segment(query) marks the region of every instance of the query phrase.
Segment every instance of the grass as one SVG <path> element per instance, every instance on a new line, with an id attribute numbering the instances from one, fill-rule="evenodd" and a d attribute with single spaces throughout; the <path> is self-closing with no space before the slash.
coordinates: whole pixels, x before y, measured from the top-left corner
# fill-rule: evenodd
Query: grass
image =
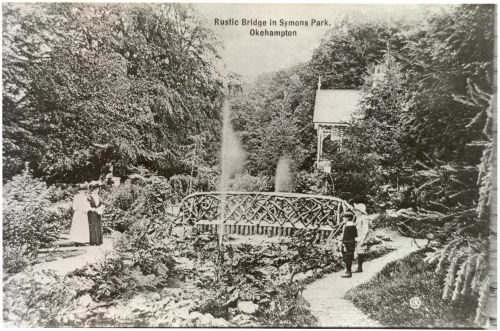
<path id="1" fill-rule="evenodd" d="M 443 281 L 428 264 L 423 262 L 425 251 L 418 251 L 401 260 L 390 263 L 370 281 L 347 292 L 345 298 L 351 301 L 362 311 L 386 327 L 411 328 L 479 328 L 472 321 L 474 314 L 474 306 L 473 302 L 462 301 L 454 303 L 446 302 L 441 299 L 443 286 Z M 418 297 L 421 301 L 421 306 L 417 308 L 411 308 L 409 301 L 414 297 Z"/>

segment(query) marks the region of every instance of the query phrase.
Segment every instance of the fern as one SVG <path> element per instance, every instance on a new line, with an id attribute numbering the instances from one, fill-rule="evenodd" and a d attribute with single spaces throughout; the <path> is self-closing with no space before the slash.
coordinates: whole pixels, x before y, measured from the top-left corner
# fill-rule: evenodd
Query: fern
<path id="1" fill-rule="evenodd" d="M 477 298 L 475 318 L 475 323 L 482 323 L 485 316 L 488 300 L 489 281 L 488 272 L 488 241 L 479 239 L 469 239 L 475 241 L 471 242 L 467 239 L 463 238 L 453 240 L 443 247 L 427 255 L 425 261 L 431 265 L 436 264 L 435 272 L 440 273 L 445 275 L 443 287 L 442 299 L 448 301 L 457 302 L 461 299 L 472 298 Z"/>
<path id="2" fill-rule="evenodd" d="M 482 282 L 482 286 L 480 287 L 478 303 L 476 311 L 475 322 L 481 325 L 486 316 L 486 312 L 488 307 L 489 289 L 489 277 L 485 277 L 484 281 Z"/>
<path id="3" fill-rule="evenodd" d="M 469 258 L 468 257 L 466 264 L 464 280 L 462 288 L 460 295 L 465 296 L 471 293 L 470 288 L 473 276 L 475 271 L 474 264 L 474 258 L 478 259 L 477 258 L 477 256 L 473 256 Z"/>
<path id="4" fill-rule="evenodd" d="M 461 264 L 458 270 L 455 280 L 454 290 L 452 296 L 452 301 L 457 301 L 463 289 L 463 286 L 465 282 L 466 268 L 468 268 L 469 263 L 467 259 L 465 262 Z"/>
<path id="5" fill-rule="evenodd" d="M 480 256 L 479 256 L 477 261 L 475 273 L 471 283 L 471 288 L 473 292 L 478 291 L 478 289 L 481 283 L 483 276 L 484 270 L 486 269 L 486 265 L 484 257 L 482 255 Z"/>
<path id="6" fill-rule="evenodd" d="M 445 300 L 449 299 L 452 289 L 460 257 L 460 254 L 456 252 L 458 251 L 454 249 L 454 253 L 451 259 L 451 262 L 447 270 L 447 273 L 445 281 L 445 285 L 442 298 Z"/>

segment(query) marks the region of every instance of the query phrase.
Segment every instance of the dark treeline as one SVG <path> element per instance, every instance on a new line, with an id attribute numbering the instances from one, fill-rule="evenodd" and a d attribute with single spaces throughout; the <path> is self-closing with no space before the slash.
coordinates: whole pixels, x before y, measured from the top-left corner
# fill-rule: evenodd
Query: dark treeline
<path id="1" fill-rule="evenodd" d="M 10 178 L 24 169 L 26 162 L 35 175 L 51 182 L 75 182 L 97 178 L 106 163 L 113 162 L 117 174 L 127 174 L 131 167 L 140 165 L 164 175 L 170 175 L 187 170 L 194 144 L 202 145 L 207 152 L 206 163 L 214 162 L 208 141 L 219 138 L 218 124 L 222 79 L 213 67 L 218 58 L 217 47 L 218 43 L 189 6 L 173 4 L 166 5 L 80 4 L 48 4 L 28 5 L 3 4 L 3 151 L 4 179 Z"/>

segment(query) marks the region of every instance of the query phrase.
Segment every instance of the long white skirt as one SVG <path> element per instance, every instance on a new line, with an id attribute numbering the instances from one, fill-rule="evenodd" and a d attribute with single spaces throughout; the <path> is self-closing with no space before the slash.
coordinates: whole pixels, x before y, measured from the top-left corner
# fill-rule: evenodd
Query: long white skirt
<path id="1" fill-rule="evenodd" d="M 69 239 L 70 241 L 80 243 L 88 243 L 90 240 L 90 234 L 89 229 L 88 216 L 86 211 L 76 211 L 73 216 L 72 221 L 70 234 Z"/>

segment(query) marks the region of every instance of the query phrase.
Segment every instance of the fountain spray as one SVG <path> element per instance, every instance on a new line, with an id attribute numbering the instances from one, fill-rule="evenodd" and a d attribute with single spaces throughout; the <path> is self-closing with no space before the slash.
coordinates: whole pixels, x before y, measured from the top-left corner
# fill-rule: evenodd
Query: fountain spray
<path id="1" fill-rule="evenodd" d="M 222 135 L 221 158 L 221 174 L 219 187 L 222 192 L 228 191 L 230 179 L 233 175 L 242 171 L 244 164 L 244 153 L 238 138 L 234 132 L 231 122 L 231 109 L 228 101 L 224 100 L 222 111 Z M 220 222 L 218 226 L 219 233 L 218 238 L 220 256 L 222 256 L 223 246 L 224 225 L 226 208 L 226 194 L 221 194 L 220 211 Z"/>

